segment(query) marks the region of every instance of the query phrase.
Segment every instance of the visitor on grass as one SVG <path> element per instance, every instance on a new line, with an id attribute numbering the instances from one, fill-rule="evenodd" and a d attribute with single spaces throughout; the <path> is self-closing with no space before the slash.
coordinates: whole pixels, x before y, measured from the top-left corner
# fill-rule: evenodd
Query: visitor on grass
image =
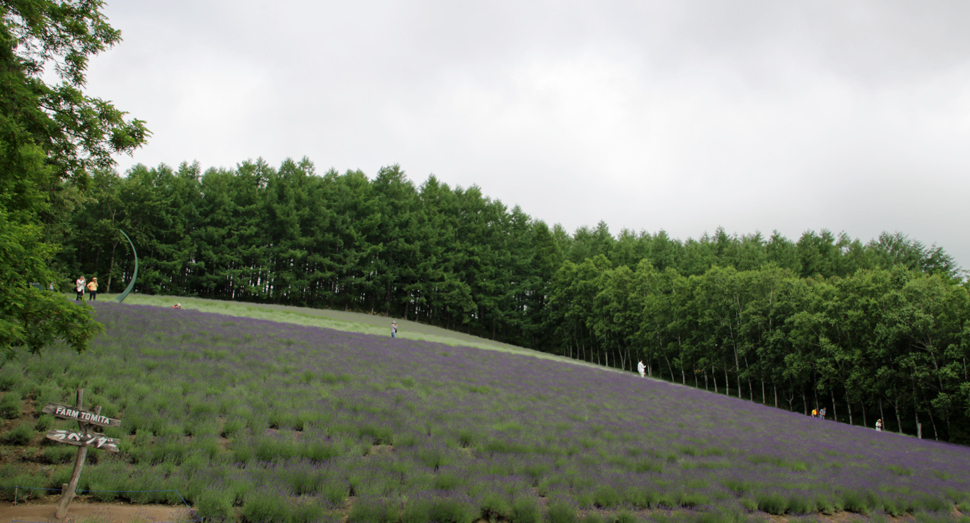
<path id="1" fill-rule="evenodd" d="M 177 303 L 171 307 L 174 309 L 180 309 L 182 308 L 180 303 Z"/>
<path id="2" fill-rule="evenodd" d="M 819 418 L 824 419 L 825 419 L 826 414 L 826 410 L 825 408 L 821 408 L 819 412 Z"/>
<path id="3" fill-rule="evenodd" d="M 76 301 L 82 301 L 85 290 L 85 286 L 86 280 L 82 274 L 75 282 L 76 286 Z"/>
<path id="4" fill-rule="evenodd" d="M 641 377 L 645 377 L 645 366 L 641 359 L 638 364 L 638 371 Z"/>
<path id="5" fill-rule="evenodd" d="M 875 429 L 877 432 L 881 432 L 883 427 L 883 424 L 881 419 L 878 419 L 875 424 Z"/>
<path id="6" fill-rule="evenodd" d="M 396 335 L 398 331 L 398 325 L 396 322 L 392 322 L 391 327 L 391 337 L 396 339 Z"/>
<path id="7" fill-rule="evenodd" d="M 96 299 L 98 288 L 97 278 L 93 277 L 91 281 L 87 284 L 87 288 L 89 296 L 89 301 L 96 301 Z"/>
<path id="8" fill-rule="evenodd" d="M 813 409 L 811 415 L 812 418 L 818 417 L 818 413 L 817 409 Z"/>

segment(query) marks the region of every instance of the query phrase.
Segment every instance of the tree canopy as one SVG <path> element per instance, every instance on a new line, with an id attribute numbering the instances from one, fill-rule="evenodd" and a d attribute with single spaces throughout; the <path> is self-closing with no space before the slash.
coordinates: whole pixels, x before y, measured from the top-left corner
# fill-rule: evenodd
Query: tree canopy
<path id="1" fill-rule="evenodd" d="M 101 11 L 101 1 L 1 0 L 0 5 L 0 283 L 0 342 L 4 357 L 11 357 L 19 347 L 34 352 L 59 339 L 81 352 L 98 329 L 85 310 L 54 294 L 29 286 L 34 282 L 45 288 L 58 278 L 50 264 L 67 232 L 68 213 L 79 204 L 93 168 L 109 168 L 114 164 L 112 154 L 131 151 L 145 141 L 148 133 L 142 121 L 128 118 L 110 103 L 84 94 L 85 72 L 89 59 L 120 41 L 120 32 L 110 27 Z M 54 72 L 56 80 L 49 83 L 44 80 L 47 73 Z"/>

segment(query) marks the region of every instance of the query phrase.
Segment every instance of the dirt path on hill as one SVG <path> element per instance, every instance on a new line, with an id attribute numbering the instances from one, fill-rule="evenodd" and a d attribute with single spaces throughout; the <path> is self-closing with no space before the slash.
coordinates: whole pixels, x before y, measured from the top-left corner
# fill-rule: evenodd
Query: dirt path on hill
<path id="1" fill-rule="evenodd" d="M 131 523 L 135 522 L 154 523 L 167 522 L 171 523 L 190 522 L 195 517 L 186 506 L 150 505 L 131 505 L 119 503 L 89 503 L 77 497 L 69 507 L 67 518 L 60 520 L 55 519 L 57 500 L 37 500 L 15 504 L 7 502 L 0 503 L 0 523 L 16 522 L 31 523 L 82 523 L 86 521 L 101 523 Z"/>

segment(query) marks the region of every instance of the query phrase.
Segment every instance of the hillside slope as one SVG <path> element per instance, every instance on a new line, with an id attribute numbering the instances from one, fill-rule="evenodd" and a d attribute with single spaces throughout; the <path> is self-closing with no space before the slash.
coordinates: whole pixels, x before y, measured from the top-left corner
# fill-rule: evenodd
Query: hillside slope
<path id="1" fill-rule="evenodd" d="M 70 472 L 71 451 L 42 439 L 41 432 L 71 425 L 37 413 L 46 402 L 71 402 L 76 387 L 86 388 L 87 405 L 102 405 L 104 415 L 123 419 L 122 428 L 104 431 L 123 440 L 120 455 L 93 451 L 79 488 L 100 491 L 104 500 L 177 502 L 168 489 L 176 489 L 206 517 L 258 521 L 450 521 L 468 523 L 478 518 L 529 522 L 545 516 L 563 522 L 578 514 L 607 514 L 632 520 L 661 518 L 664 510 L 684 508 L 737 520 L 762 512 L 784 514 L 853 512 L 897 515 L 932 512 L 937 519 L 955 519 L 970 511 L 970 449 L 818 420 L 740 400 L 634 376 L 513 353 L 236 317 L 193 310 L 102 302 L 93 309 L 107 330 L 84 356 L 59 348 L 0 370 L 1 405 L 18 405 L 18 419 L 5 425 L 0 486 L 58 487 Z"/>

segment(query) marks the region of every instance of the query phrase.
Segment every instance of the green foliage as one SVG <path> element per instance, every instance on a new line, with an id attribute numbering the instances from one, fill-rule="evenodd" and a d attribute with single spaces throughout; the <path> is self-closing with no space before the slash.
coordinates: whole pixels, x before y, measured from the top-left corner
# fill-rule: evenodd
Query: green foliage
<path id="1" fill-rule="evenodd" d="M 637 523 L 637 519 L 636 516 L 629 512 L 624 510 L 622 510 L 616 514 L 614 519 L 615 523 Z"/>
<path id="2" fill-rule="evenodd" d="M 621 498 L 618 492 L 610 485 L 603 485 L 596 488 L 593 495 L 594 504 L 600 508 L 611 508 L 617 506 L 620 502 Z"/>
<path id="3" fill-rule="evenodd" d="M 512 505 L 507 495 L 499 492 L 489 491 L 482 496 L 479 505 L 479 511 L 482 518 L 486 520 L 491 521 L 498 519 L 509 519 L 512 513 Z"/>
<path id="4" fill-rule="evenodd" d="M 759 493 L 756 497 L 758 510 L 774 515 L 784 515 L 788 508 L 788 504 L 784 497 L 777 493 L 773 492 L 768 492 L 766 493 Z"/>
<path id="5" fill-rule="evenodd" d="M 55 418 L 49 414 L 42 414 L 38 419 L 34 426 L 35 430 L 41 432 L 45 432 L 49 431 L 55 422 Z"/>
<path id="6" fill-rule="evenodd" d="M 741 511 L 729 508 L 717 508 L 709 512 L 706 512 L 697 516 L 696 523 L 745 523 L 747 519 Z"/>
<path id="7" fill-rule="evenodd" d="M 541 517 L 538 500 L 528 495 L 520 495 L 515 498 L 512 503 L 511 513 L 509 518 L 511 523 L 541 523 Z"/>
<path id="8" fill-rule="evenodd" d="M 11 368 L 0 368 L 0 392 L 5 392 L 14 390 L 22 382 L 23 378 L 17 371 Z"/>
<path id="9" fill-rule="evenodd" d="M 29 423 L 21 423 L 16 425 L 2 435 L 2 441 L 7 444 L 23 446 L 29 444 L 37 434 Z"/>
<path id="10" fill-rule="evenodd" d="M 791 495 L 788 499 L 786 512 L 792 514 L 808 514 L 816 511 L 816 507 L 814 503 L 807 500 L 804 497 L 796 495 Z"/>
<path id="11" fill-rule="evenodd" d="M 195 509 L 204 521 L 223 522 L 229 522 L 236 521 L 236 515 L 233 506 L 230 493 L 224 491 L 212 490 L 208 490 L 200 494 L 194 505 Z"/>
<path id="12" fill-rule="evenodd" d="M 44 463 L 55 464 L 68 463 L 74 461 L 78 451 L 78 447 L 66 445 L 59 445 L 55 446 L 48 446 L 43 449 L 41 458 Z"/>
<path id="13" fill-rule="evenodd" d="M 257 491 L 247 498 L 242 507 L 241 513 L 247 522 L 256 523 L 288 523 L 290 520 L 290 509 L 287 503 L 285 496 L 275 492 Z"/>
<path id="14" fill-rule="evenodd" d="M 871 509 L 864 494 L 854 491 L 847 491 L 842 493 L 842 507 L 845 511 L 858 513 L 864 515 L 868 515 Z"/>
<path id="15" fill-rule="evenodd" d="M 16 419 L 20 417 L 22 413 L 22 396 L 17 392 L 12 391 L 4 394 L 2 398 L 0 398 L 0 418 L 7 419 Z"/>
<path id="16" fill-rule="evenodd" d="M 113 164 L 111 154 L 130 151 L 142 144 L 148 133 L 141 121 L 124 119 L 125 114 L 106 102 L 83 94 L 88 59 L 120 41 L 120 33 L 109 26 L 98 2 L 72 4 L 69 8 L 49 0 L 3 3 L 0 35 L 0 196 L 0 335 L 3 360 L 15 357 L 19 348 L 35 354 L 56 341 L 63 341 L 80 353 L 99 330 L 84 307 L 69 303 L 59 295 L 29 286 L 35 282 L 44 288 L 59 278 L 49 267 L 57 247 L 50 238 L 58 238 L 66 231 L 67 210 L 80 200 L 79 191 L 87 186 L 90 168 L 106 168 Z M 45 81 L 47 71 L 54 71 L 61 81 L 48 85 Z"/>
<path id="17" fill-rule="evenodd" d="M 553 500 L 548 507 L 545 519 L 546 523 L 579 523 L 579 519 L 577 513 L 576 508 L 564 500 Z"/>
<path id="18" fill-rule="evenodd" d="M 291 514 L 291 523 L 315 523 L 327 521 L 330 523 L 337 523 L 341 520 L 335 515 L 328 515 L 322 505 L 308 500 L 299 503 L 292 507 Z"/>
<path id="19" fill-rule="evenodd" d="M 347 517 L 347 523 L 394 523 L 398 521 L 399 517 L 398 511 L 390 501 L 374 497 L 359 497 L 355 501 Z M 417 502 L 406 505 L 400 516 L 401 523 L 416 523 L 420 521 L 432 521 L 427 518 L 430 513 L 430 503 Z"/>

